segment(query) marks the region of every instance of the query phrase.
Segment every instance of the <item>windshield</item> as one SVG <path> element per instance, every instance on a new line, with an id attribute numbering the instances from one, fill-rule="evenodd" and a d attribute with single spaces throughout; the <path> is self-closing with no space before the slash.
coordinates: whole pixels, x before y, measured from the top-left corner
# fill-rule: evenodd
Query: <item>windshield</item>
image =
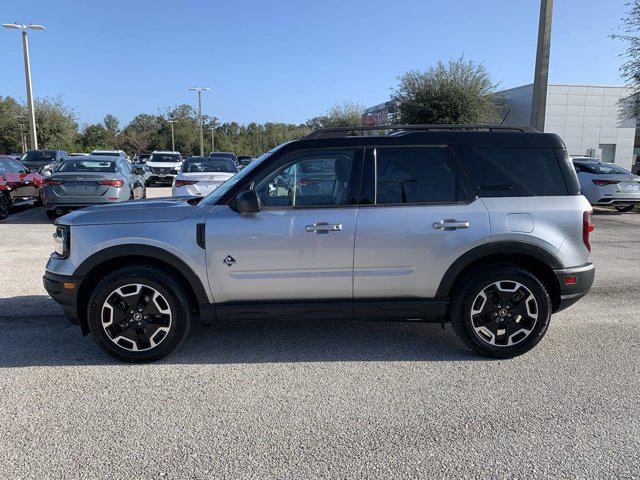
<path id="1" fill-rule="evenodd" d="M 628 170 L 624 169 L 624 168 L 614 164 L 602 163 L 597 163 L 579 163 L 575 164 L 592 173 L 597 174 L 633 174 Z"/>
<path id="2" fill-rule="evenodd" d="M 181 161 L 181 158 L 179 154 L 164 154 L 156 153 L 151 155 L 148 161 L 151 162 L 177 163 Z"/>
<path id="3" fill-rule="evenodd" d="M 256 169 L 260 164 L 286 145 L 291 142 L 285 142 L 259 157 L 250 164 L 228 180 L 202 200 L 201 205 L 210 205 L 214 204 L 236 185 L 240 183 Z"/>
<path id="4" fill-rule="evenodd" d="M 183 173 L 217 172 L 237 173 L 237 168 L 233 161 L 227 158 L 218 158 L 212 157 L 208 158 L 204 157 L 199 157 L 186 160 L 182 168 Z"/>
<path id="5" fill-rule="evenodd" d="M 56 172 L 84 172 L 107 173 L 114 173 L 116 170 L 116 162 L 112 161 L 82 160 L 69 160 L 64 162 L 57 168 Z"/>
<path id="6" fill-rule="evenodd" d="M 40 162 L 48 162 L 55 161 L 55 151 L 29 151 L 20 159 L 23 161 L 31 162 L 35 161 Z"/>

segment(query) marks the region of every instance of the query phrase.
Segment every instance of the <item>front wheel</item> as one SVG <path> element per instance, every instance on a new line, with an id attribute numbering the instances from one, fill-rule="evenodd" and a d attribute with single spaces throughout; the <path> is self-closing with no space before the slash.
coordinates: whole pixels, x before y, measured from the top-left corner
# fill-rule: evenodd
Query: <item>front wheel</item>
<path id="1" fill-rule="evenodd" d="M 635 207 L 635 205 L 631 204 L 633 205 L 615 206 L 614 206 L 617 211 L 623 213 L 632 211 Z"/>
<path id="2" fill-rule="evenodd" d="M 134 363 L 155 361 L 167 355 L 181 344 L 188 334 L 191 321 L 191 307 L 188 296 L 182 285 L 161 269 L 149 266 L 133 266 L 120 269 L 106 276 L 97 286 L 93 292 L 89 301 L 88 320 L 92 335 L 97 344 L 109 355 L 120 360 Z"/>
<path id="3" fill-rule="evenodd" d="M 5 190 L 0 190 L 0 220 L 4 220 L 8 217 L 11 206 L 11 198 L 9 192 Z"/>
<path id="4" fill-rule="evenodd" d="M 542 339 L 549 325 L 551 313 L 551 302 L 545 286 L 533 274 L 518 266 L 504 265 L 487 268 L 476 272 L 465 285 L 459 287 L 453 297 L 451 311 L 453 328 L 460 339 L 473 350 L 482 355 L 497 358 L 510 358 L 524 353 L 532 348 Z"/>

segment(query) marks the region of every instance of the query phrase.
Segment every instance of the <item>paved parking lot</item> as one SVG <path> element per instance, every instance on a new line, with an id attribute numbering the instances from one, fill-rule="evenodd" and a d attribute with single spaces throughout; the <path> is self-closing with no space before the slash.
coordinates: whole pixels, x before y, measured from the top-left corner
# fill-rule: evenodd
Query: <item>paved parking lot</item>
<path id="1" fill-rule="evenodd" d="M 530 353 L 509 361 L 490 361 L 473 356 L 455 338 L 449 325 L 443 333 L 439 325 L 307 321 L 197 328 L 180 351 L 153 365 L 124 365 L 111 360 L 60 315 L 60 308 L 47 297 L 40 280 L 52 245 L 52 227 L 41 209 L 22 209 L 0 225 L 0 419 L 0 470 L 2 477 L 183 478 L 225 477 L 232 478 L 431 478 L 455 475 L 469 477 L 640 477 L 640 317 L 640 213 L 622 215 L 604 210 L 595 215 L 593 240 L 597 277 L 590 296 L 555 317 L 543 342 Z M 150 196 L 166 194 L 168 189 L 149 190 Z"/>

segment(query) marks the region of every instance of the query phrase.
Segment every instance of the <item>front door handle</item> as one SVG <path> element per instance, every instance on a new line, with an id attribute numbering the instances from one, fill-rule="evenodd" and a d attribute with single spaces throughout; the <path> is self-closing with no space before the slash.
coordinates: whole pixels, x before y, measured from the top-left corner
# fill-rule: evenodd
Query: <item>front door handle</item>
<path id="1" fill-rule="evenodd" d="M 437 230 L 443 230 L 447 231 L 452 230 L 469 228 L 470 222 L 466 220 L 444 219 L 433 223 L 433 228 Z"/>
<path id="2" fill-rule="evenodd" d="M 315 222 L 311 225 L 307 225 L 304 230 L 307 232 L 319 234 L 327 234 L 333 231 L 342 231 L 342 224 L 332 224 L 325 222 Z"/>

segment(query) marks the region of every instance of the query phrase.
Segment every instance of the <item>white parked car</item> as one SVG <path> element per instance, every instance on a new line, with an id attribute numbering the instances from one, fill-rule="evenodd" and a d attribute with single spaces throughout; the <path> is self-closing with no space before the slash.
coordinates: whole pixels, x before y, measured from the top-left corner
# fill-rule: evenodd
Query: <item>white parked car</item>
<path id="1" fill-rule="evenodd" d="M 189 157 L 183 163 L 181 170 L 174 180 L 172 188 L 172 196 L 206 196 L 236 174 L 238 171 L 236 164 L 230 158 L 224 157 Z"/>
<path id="2" fill-rule="evenodd" d="M 574 159 L 573 164 L 578 176 L 582 193 L 592 205 L 612 206 L 621 212 L 631 211 L 635 206 L 640 204 L 640 177 L 620 166 L 612 163 L 600 163 L 594 159 Z"/>
<path id="3" fill-rule="evenodd" d="M 171 183 L 182 166 L 183 159 L 180 153 L 176 151 L 153 151 L 145 164 L 147 172 L 145 175 L 145 179 L 147 186 L 156 183 Z"/>
<path id="4" fill-rule="evenodd" d="M 129 158 L 127 154 L 122 150 L 93 150 L 90 155 L 93 156 L 103 156 L 116 157 L 120 157 L 124 159 L 129 160 Z"/>

